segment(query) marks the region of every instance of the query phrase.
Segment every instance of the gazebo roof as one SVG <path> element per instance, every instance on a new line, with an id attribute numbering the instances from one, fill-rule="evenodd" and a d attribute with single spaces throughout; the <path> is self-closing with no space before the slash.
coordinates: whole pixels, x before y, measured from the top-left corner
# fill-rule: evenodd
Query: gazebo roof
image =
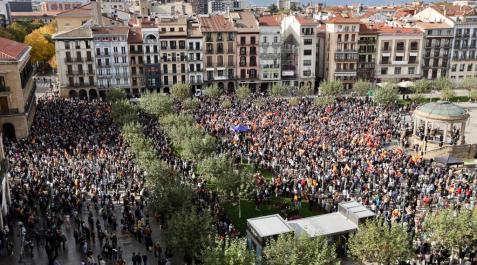
<path id="1" fill-rule="evenodd" d="M 465 109 L 459 106 L 448 101 L 436 101 L 438 102 L 433 102 L 425 104 L 421 106 L 416 109 L 416 114 L 422 116 L 426 116 L 430 118 L 444 119 L 449 120 L 458 120 L 465 119 L 469 116 Z"/>

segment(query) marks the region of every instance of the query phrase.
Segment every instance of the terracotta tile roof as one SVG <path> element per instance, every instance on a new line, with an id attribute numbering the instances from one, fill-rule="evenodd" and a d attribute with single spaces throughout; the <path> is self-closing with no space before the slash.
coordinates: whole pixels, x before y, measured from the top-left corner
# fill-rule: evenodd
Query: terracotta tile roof
<path id="1" fill-rule="evenodd" d="M 259 19 L 259 25 L 262 26 L 280 26 L 282 17 L 278 15 L 271 15 L 267 16 L 261 16 Z"/>
<path id="2" fill-rule="evenodd" d="M 0 37 L 0 61 L 18 61 L 23 55 L 23 54 L 29 50 L 30 46 L 8 39 Z"/>
<path id="3" fill-rule="evenodd" d="M 414 28 L 395 27 L 393 27 L 386 25 L 382 25 L 377 28 L 379 32 L 380 33 L 399 34 L 422 34 L 422 32 L 420 29 Z"/>
<path id="4" fill-rule="evenodd" d="M 232 23 L 226 19 L 221 15 L 210 15 L 212 16 L 204 17 L 199 17 L 199 21 L 201 28 L 202 32 L 231 32 L 235 31 L 235 29 Z"/>
<path id="5" fill-rule="evenodd" d="M 441 5 L 432 5 L 431 8 L 432 8 L 444 15 L 449 16 L 462 16 L 475 14 L 475 10 L 472 7 L 468 6 L 459 6 L 447 5 L 443 4 Z"/>
<path id="6" fill-rule="evenodd" d="M 361 22 L 361 20 L 359 18 L 355 17 L 343 17 L 339 15 L 326 21 L 326 23 L 337 24 L 360 24 Z"/>
<path id="7" fill-rule="evenodd" d="M 422 29 L 444 29 L 451 28 L 453 27 L 448 24 L 443 22 L 416 22 L 416 26 Z"/>
<path id="8" fill-rule="evenodd" d="M 376 25 L 370 24 L 360 24 L 359 34 L 377 34 L 378 32 L 378 28 L 374 26 Z"/>
<path id="9" fill-rule="evenodd" d="M 242 11 L 240 12 L 231 12 L 230 15 L 232 18 L 234 22 L 234 26 L 238 32 L 257 32 L 259 31 L 257 19 L 255 17 L 251 12 L 247 11 Z"/>
<path id="10" fill-rule="evenodd" d="M 79 17 L 86 16 L 91 16 L 92 8 L 92 7 L 91 3 L 89 3 L 79 7 L 61 12 L 57 14 L 57 17 L 69 17 L 71 16 L 76 17 L 81 16 Z"/>
<path id="11" fill-rule="evenodd" d="M 69 31 L 65 31 L 59 32 L 53 35 L 53 39 L 57 40 L 62 39 L 79 39 L 88 38 L 86 39 L 92 38 L 92 31 L 90 26 L 88 25 L 83 25 L 79 27 Z"/>
<path id="12" fill-rule="evenodd" d="M 140 29 L 136 28 L 130 28 L 128 35 L 128 43 L 141 43 L 143 42 L 142 37 L 142 33 Z"/>
<path id="13" fill-rule="evenodd" d="M 300 25 L 305 26 L 315 26 L 319 24 L 314 20 L 311 18 L 299 16 L 295 16 L 295 18 L 298 22 Z"/>
<path id="14" fill-rule="evenodd" d="M 104 26 L 102 27 L 93 27 L 92 29 L 93 35 L 124 35 L 128 34 L 129 28 L 130 27 L 120 26 Z"/>

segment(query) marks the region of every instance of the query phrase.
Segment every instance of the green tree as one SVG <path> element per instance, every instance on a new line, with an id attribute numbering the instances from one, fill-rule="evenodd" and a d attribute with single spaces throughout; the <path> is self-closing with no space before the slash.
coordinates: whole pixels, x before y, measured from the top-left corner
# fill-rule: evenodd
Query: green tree
<path id="1" fill-rule="evenodd" d="M 475 102 L 476 100 L 477 102 L 477 89 L 473 89 L 469 91 L 469 98 Z"/>
<path id="2" fill-rule="evenodd" d="M 465 79 L 460 82 L 459 86 L 462 90 L 463 89 L 470 91 L 472 89 L 473 89 L 477 88 L 477 78 L 475 77 L 466 77 Z"/>
<path id="3" fill-rule="evenodd" d="M 209 85 L 203 90 L 203 94 L 207 97 L 213 99 L 217 99 L 222 95 L 222 91 L 219 89 L 217 85 Z"/>
<path id="4" fill-rule="evenodd" d="M 449 87 L 448 87 L 441 90 L 440 91 L 440 98 L 443 100 L 451 100 L 455 95 L 455 93 L 453 89 Z"/>
<path id="5" fill-rule="evenodd" d="M 164 94 L 155 93 L 151 93 L 149 94 L 143 95 L 139 102 L 139 105 L 145 112 L 161 117 L 166 115 L 172 113 L 172 109 L 173 103 L 172 99 L 168 96 Z"/>
<path id="6" fill-rule="evenodd" d="M 215 244 L 207 248 L 203 251 L 202 258 L 203 263 L 209 265 L 256 265 L 255 256 L 254 252 L 247 249 L 247 244 L 245 238 L 239 238 L 237 239 L 232 239 L 220 241 L 221 240 L 216 240 Z"/>
<path id="7" fill-rule="evenodd" d="M 382 87 L 378 87 L 375 91 L 374 97 L 374 101 L 379 104 L 386 105 L 391 104 L 396 101 L 397 101 L 399 96 L 399 92 L 395 85 L 391 83 L 385 83 Z"/>
<path id="8" fill-rule="evenodd" d="M 209 182 L 216 183 L 225 175 L 232 171 L 233 161 L 225 155 L 221 154 L 222 155 L 218 155 L 206 158 L 200 161 L 197 165 L 197 173 L 201 176 L 208 180 Z"/>
<path id="9" fill-rule="evenodd" d="M 362 262 L 366 262 L 384 264 L 395 264 L 412 258 L 413 252 L 411 241 L 405 227 L 396 223 L 392 223 L 390 227 L 386 226 L 381 220 L 376 219 L 361 225 L 356 234 L 352 235 L 348 242 L 349 249 L 352 255 Z"/>
<path id="10" fill-rule="evenodd" d="M 25 37 L 32 31 L 28 31 L 23 24 L 18 22 L 15 22 L 8 26 L 7 25 L 7 30 L 14 39 L 12 39 L 18 42 L 24 42 Z"/>
<path id="11" fill-rule="evenodd" d="M 188 186 L 183 184 L 176 180 L 168 183 L 157 183 L 151 193 L 149 200 L 149 205 L 150 209 L 164 217 L 168 220 L 176 211 L 191 209 L 192 207 L 192 198 L 193 190 Z"/>
<path id="12" fill-rule="evenodd" d="M 115 88 L 108 91 L 107 90 L 106 96 L 106 100 L 109 102 L 114 102 L 122 100 L 125 100 L 127 97 L 126 93 L 123 89 L 119 88 Z"/>
<path id="13" fill-rule="evenodd" d="M 225 109 L 228 109 L 232 107 L 232 102 L 228 99 L 224 99 L 221 103 L 221 107 Z"/>
<path id="14" fill-rule="evenodd" d="M 319 88 L 321 96 L 337 96 L 343 93 L 343 86 L 341 82 L 337 80 L 326 80 L 321 83 Z"/>
<path id="15" fill-rule="evenodd" d="M 332 97 L 326 96 L 318 96 L 320 97 L 316 97 L 313 102 L 314 105 L 320 107 L 326 106 L 331 104 L 334 103 L 334 99 Z"/>
<path id="16" fill-rule="evenodd" d="M 273 97 L 284 97 L 289 95 L 290 91 L 291 90 L 287 87 L 283 85 L 276 83 L 274 84 L 273 84 L 271 89 L 270 91 L 270 95 Z"/>
<path id="17" fill-rule="evenodd" d="M 191 97 L 191 88 L 190 84 L 184 83 L 177 83 L 173 85 L 171 89 L 171 94 L 173 98 L 181 102 Z"/>
<path id="18" fill-rule="evenodd" d="M 249 85 L 240 85 L 238 89 L 236 91 L 236 95 L 239 100 L 244 100 L 250 97 L 252 92 L 248 86 Z"/>
<path id="19" fill-rule="evenodd" d="M 180 156 L 188 160 L 196 161 L 196 162 L 208 157 L 214 153 L 216 149 L 216 142 L 215 138 L 209 135 L 194 135 L 185 140 L 181 146 Z"/>
<path id="20" fill-rule="evenodd" d="M 368 81 L 361 79 L 360 79 L 354 83 L 353 86 L 353 91 L 356 95 L 361 96 L 367 96 L 367 94 L 372 88 L 372 84 Z"/>
<path id="21" fill-rule="evenodd" d="M 292 233 L 279 235 L 277 239 L 271 239 L 264 249 L 263 254 L 263 264 L 268 265 L 279 265 L 283 264 L 294 265 L 300 265 L 304 264 L 315 265 L 327 265 L 336 263 L 337 258 L 335 246 L 328 241 L 327 238 L 319 236 L 317 237 L 311 238 L 304 235 L 297 238 Z"/>
<path id="22" fill-rule="evenodd" d="M 111 116 L 114 122 L 122 126 L 122 125 L 127 124 L 133 122 L 137 120 L 137 110 L 128 100 L 122 99 L 124 100 L 118 100 L 112 103 L 111 108 Z"/>
<path id="23" fill-rule="evenodd" d="M 177 212 L 173 213 L 168 222 L 168 226 L 165 230 L 164 233 L 166 245 L 178 252 L 190 257 L 200 258 L 201 252 L 214 244 L 214 229 L 212 217 L 210 212 L 204 211 L 199 214 L 197 210 L 193 208 L 194 209 L 182 209 Z"/>
<path id="24" fill-rule="evenodd" d="M 226 200 L 229 200 L 238 203 L 238 214 L 239 218 L 242 218 L 241 205 L 241 201 L 244 199 L 250 199 L 255 187 L 254 184 L 253 173 L 249 170 L 241 168 L 234 168 L 234 169 L 225 174 L 217 180 L 216 184 L 219 195 Z"/>
<path id="25" fill-rule="evenodd" d="M 279 10 L 276 4 L 272 3 L 268 8 L 268 11 L 272 14 L 278 13 L 279 11 Z"/>
<path id="26" fill-rule="evenodd" d="M 462 249 L 467 246 L 472 246 L 477 238 L 477 209 L 473 212 L 463 208 L 459 211 L 452 209 L 443 209 L 426 217 L 424 224 L 424 235 L 427 240 L 432 243 L 438 248 L 446 249 L 451 252 L 453 256 L 457 256 Z"/>
<path id="27" fill-rule="evenodd" d="M 452 86 L 453 86 L 451 81 L 445 77 L 441 77 L 436 80 L 432 81 L 432 88 L 435 90 L 440 91 L 447 88 L 452 88 Z"/>
<path id="28" fill-rule="evenodd" d="M 429 80 L 425 79 L 421 79 L 416 81 L 415 81 L 412 87 L 412 89 L 414 93 L 419 95 L 421 94 L 428 93 L 431 89 L 432 88 L 432 84 Z"/>
<path id="29" fill-rule="evenodd" d="M 185 100 L 182 103 L 182 108 L 187 111 L 191 111 L 196 110 L 200 107 L 200 102 L 197 98 L 191 99 L 190 98 Z"/>
<path id="30" fill-rule="evenodd" d="M 297 95 L 301 97 L 304 97 L 309 96 L 313 94 L 313 87 L 312 89 L 311 85 L 302 85 L 304 86 L 300 86 L 297 90 Z"/>

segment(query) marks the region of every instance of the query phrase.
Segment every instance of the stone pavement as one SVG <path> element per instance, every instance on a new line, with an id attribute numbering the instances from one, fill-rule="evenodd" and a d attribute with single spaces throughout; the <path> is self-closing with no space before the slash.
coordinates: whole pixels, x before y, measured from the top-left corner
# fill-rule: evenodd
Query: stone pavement
<path id="1" fill-rule="evenodd" d="M 20 251 L 20 239 L 18 235 L 19 227 L 15 227 L 15 248 L 13 256 L 5 257 L 0 257 L 0 265 L 15 265 L 19 264 L 32 265 L 48 265 L 47 255 L 43 246 L 36 246 L 36 241 L 32 258 L 27 250 L 23 263 L 19 261 Z M 147 265 L 154 265 L 158 264 L 158 259 L 154 257 L 153 252 L 148 252 L 145 247 L 144 243 L 139 243 L 130 233 L 121 233 L 120 228 L 118 224 L 118 228 L 115 232 L 118 237 L 118 245 L 122 251 L 122 255 L 128 265 L 132 264 L 131 256 L 133 252 L 141 252 L 141 256 L 146 252 L 148 256 Z M 79 247 L 75 243 L 73 235 L 73 220 L 71 220 L 71 225 L 64 224 L 62 228 L 67 237 L 66 249 L 60 251 L 58 260 L 61 265 L 81 265 L 81 261 L 86 260 L 85 256 L 81 252 Z M 164 257 L 165 245 L 161 233 L 159 225 L 154 218 L 149 218 L 149 222 L 151 226 L 153 242 L 159 241 L 163 250 Z M 96 242 L 93 249 L 95 261 L 97 262 L 97 258 L 101 253 L 101 249 L 99 245 L 99 240 L 96 233 Z M 119 225 L 122 215 L 122 205 L 115 204 L 115 209 Z M 87 210 L 84 206 L 83 211 L 84 220 L 87 222 Z M 172 264 L 183 264 L 175 257 Z M 104 230 L 105 227 L 102 218 L 99 218 Z M 111 235 L 114 231 L 108 228 L 108 234 Z M 106 260 L 108 265 L 113 264 L 112 260 Z M 94 212 L 94 221 L 98 218 Z"/>

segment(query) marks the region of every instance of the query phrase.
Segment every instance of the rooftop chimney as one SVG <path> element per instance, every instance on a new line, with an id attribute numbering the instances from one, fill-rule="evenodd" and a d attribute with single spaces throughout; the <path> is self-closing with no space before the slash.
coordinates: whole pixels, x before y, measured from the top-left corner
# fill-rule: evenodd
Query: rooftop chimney
<path id="1" fill-rule="evenodd" d="M 91 6 L 92 6 L 91 11 L 92 13 L 93 25 L 102 26 L 103 26 L 102 16 L 101 7 L 101 0 L 90 0 Z"/>

